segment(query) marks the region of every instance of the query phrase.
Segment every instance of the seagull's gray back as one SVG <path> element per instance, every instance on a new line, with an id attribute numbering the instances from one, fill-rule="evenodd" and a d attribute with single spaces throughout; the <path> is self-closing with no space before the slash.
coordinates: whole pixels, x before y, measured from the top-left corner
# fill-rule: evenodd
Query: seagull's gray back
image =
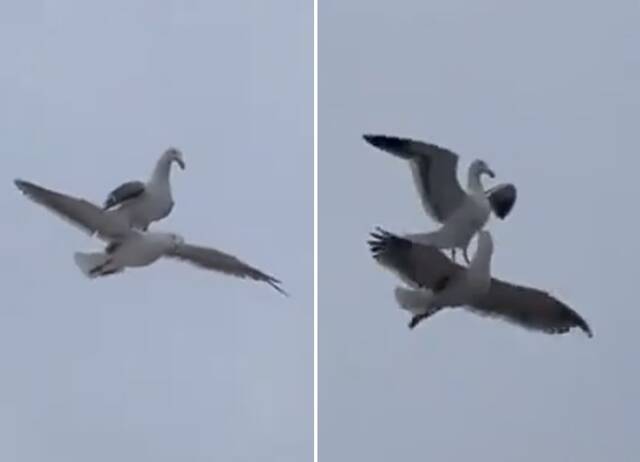
<path id="1" fill-rule="evenodd" d="M 110 192 L 104 204 L 103 208 L 107 210 L 123 204 L 127 201 L 140 197 L 145 191 L 145 184 L 140 181 L 130 181 L 119 186 Z"/>

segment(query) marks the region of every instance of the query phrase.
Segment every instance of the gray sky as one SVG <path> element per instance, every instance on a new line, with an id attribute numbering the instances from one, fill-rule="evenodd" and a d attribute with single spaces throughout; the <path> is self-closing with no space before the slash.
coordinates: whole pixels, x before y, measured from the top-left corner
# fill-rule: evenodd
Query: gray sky
<path id="1" fill-rule="evenodd" d="M 637 2 L 521 2 L 321 0 L 319 21 L 320 245 L 319 275 L 320 314 L 319 438 L 321 460 L 334 461 L 570 461 L 635 461 L 640 450 L 639 423 L 638 326 L 640 315 L 636 299 L 637 195 L 640 57 L 638 53 L 640 10 Z M 519 200 L 509 220 L 489 224 L 496 242 L 493 269 L 498 276 L 548 289 L 579 311 L 592 325 L 596 335 L 591 341 L 578 331 L 557 337 L 531 332 L 460 311 L 441 313 L 410 333 L 407 316 L 396 307 L 392 292 L 397 279 L 374 264 L 365 243 L 369 231 L 377 224 L 398 232 L 434 229 L 434 224 L 423 214 L 405 163 L 365 144 L 360 135 L 367 132 L 412 136 L 436 142 L 460 152 L 464 171 L 474 156 L 486 159 L 502 180 L 518 184 Z"/>
<path id="2" fill-rule="evenodd" d="M 0 246 L 3 291 L 0 327 L 0 460 L 15 461 L 292 461 L 311 460 L 312 436 L 312 3 L 294 0 L 214 2 L 200 1 L 123 1 L 105 2 L 57 1 L 4 2 L 0 7 L 0 72 L 3 167 L 0 173 L 0 205 L 5 215 Z M 11 183 L 16 176 L 99 201 L 121 181 L 147 177 L 161 151 L 173 144 L 183 150 L 188 169 L 172 173 L 176 206 L 171 216 L 155 228 L 178 231 L 194 242 L 211 245 L 234 254 L 282 279 L 293 296 L 287 300 L 265 285 L 200 271 L 177 262 L 162 262 L 150 268 L 96 281 L 87 281 L 72 262 L 72 253 L 98 245 L 70 226 L 24 199 Z"/>

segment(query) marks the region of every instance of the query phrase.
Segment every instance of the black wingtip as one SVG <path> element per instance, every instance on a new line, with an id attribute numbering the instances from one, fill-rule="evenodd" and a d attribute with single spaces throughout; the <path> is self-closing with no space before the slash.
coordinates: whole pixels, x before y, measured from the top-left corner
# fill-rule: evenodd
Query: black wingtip
<path id="1" fill-rule="evenodd" d="M 275 280 L 267 280 L 266 282 L 273 288 L 281 294 L 286 297 L 290 297 L 290 294 L 282 288 L 280 286 L 280 281 L 273 279 Z"/>
<path id="2" fill-rule="evenodd" d="M 514 206 L 517 199 L 517 190 L 513 184 L 507 183 L 509 184 L 502 184 L 493 188 L 487 192 L 490 203 L 494 213 L 497 217 L 504 220 L 510 213 Z"/>
<path id="3" fill-rule="evenodd" d="M 29 183 L 24 180 L 20 179 L 14 179 L 14 183 L 17 188 L 21 191 L 24 192 L 24 188 L 25 190 L 29 185 Z"/>
<path id="4" fill-rule="evenodd" d="M 593 332 L 590 327 L 586 320 L 580 316 L 577 312 L 565 305 L 565 319 L 567 319 L 568 323 L 571 327 L 576 327 L 582 330 L 589 338 L 593 338 Z"/>
<path id="5" fill-rule="evenodd" d="M 287 297 L 290 297 L 289 293 L 284 290 L 281 286 L 282 282 L 278 279 L 265 273 L 259 272 L 259 276 L 257 279 L 265 282 L 278 292 Z"/>
<path id="6" fill-rule="evenodd" d="M 363 137 L 364 140 L 371 145 L 380 149 L 388 149 L 388 137 L 382 135 L 364 134 Z"/>
<path id="7" fill-rule="evenodd" d="M 19 179 L 15 179 L 14 182 L 15 186 L 19 189 L 20 192 L 28 196 L 32 194 L 35 191 L 41 191 L 45 189 L 25 180 Z"/>
<path id="8" fill-rule="evenodd" d="M 407 159 L 412 157 L 408 152 L 410 145 L 412 141 L 409 139 L 382 135 L 364 134 L 363 139 L 375 147 L 393 154 Z"/>
<path id="9" fill-rule="evenodd" d="M 585 320 L 578 316 L 579 320 L 577 324 L 578 327 L 586 334 L 588 338 L 593 338 L 593 332 L 588 324 Z"/>
<path id="10" fill-rule="evenodd" d="M 376 227 L 374 231 L 370 233 L 370 238 L 367 242 L 372 253 L 374 258 L 376 258 L 385 250 L 390 233 L 379 227 Z"/>
<path id="11" fill-rule="evenodd" d="M 404 140 L 400 139 L 400 138 L 383 135 L 363 134 L 363 139 L 372 145 L 378 148 L 383 149 L 388 149 L 397 148 L 404 144 Z"/>
<path id="12" fill-rule="evenodd" d="M 376 227 L 374 231 L 370 233 L 371 239 L 367 241 L 374 258 L 379 260 L 385 252 L 389 251 L 390 248 L 398 249 L 403 248 L 406 246 L 411 246 L 411 242 L 383 229 L 380 227 Z"/>

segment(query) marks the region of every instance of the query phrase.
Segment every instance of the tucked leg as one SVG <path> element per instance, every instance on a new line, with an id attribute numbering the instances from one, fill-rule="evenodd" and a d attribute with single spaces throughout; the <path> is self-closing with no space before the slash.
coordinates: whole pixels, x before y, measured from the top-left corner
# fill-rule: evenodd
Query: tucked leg
<path id="1" fill-rule="evenodd" d="M 122 268 L 114 268 L 110 267 L 112 260 L 107 260 L 106 262 L 97 266 L 93 268 L 88 272 L 91 277 L 104 276 L 114 274 L 122 271 Z"/>
<path id="2" fill-rule="evenodd" d="M 469 263 L 470 265 L 470 260 L 468 254 L 468 246 L 466 246 L 463 250 L 463 255 L 465 260 L 468 266 Z"/>
<path id="3" fill-rule="evenodd" d="M 439 311 L 442 308 L 433 308 L 428 311 L 424 313 L 414 315 L 411 319 L 408 325 L 409 329 L 413 329 L 423 320 L 429 317 Z"/>
<path id="4" fill-rule="evenodd" d="M 418 315 L 414 315 L 411 319 L 408 325 L 409 329 L 414 329 L 421 321 L 427 317 L 428 317 L 428 314 L 422 314 Z"/>
<path id="5" fill-rule="evenodd" d="M 89 271 L 90 276 L 95 276 L 102 275 L 103 271 L 105 271 L 105 270 L 107 266 L 110 262 L 108 261 L 103 264 L 97 266 L 93 268 Z"/>

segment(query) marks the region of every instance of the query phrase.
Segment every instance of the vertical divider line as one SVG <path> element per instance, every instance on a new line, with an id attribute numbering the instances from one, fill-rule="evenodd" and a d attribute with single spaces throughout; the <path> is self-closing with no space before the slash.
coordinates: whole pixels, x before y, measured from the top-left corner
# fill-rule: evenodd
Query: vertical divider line
<path id="1" fill-rule="evenodd" d="M 318 0 L 313 0 L 314 4 L 313 9 L 313 71 L 314 75 L 313 82 L 313 105 L 314 115 L 313 119 L 314 127 L 313 146 L 314 154 L 313 171 L 314 199 L 314 289 L 313 287 L 314 299 L 313 332 L 314 371 L 313 410 L 314 429 L 313 442 L 313 452 L 314 462 L 318 462 Z"/>

